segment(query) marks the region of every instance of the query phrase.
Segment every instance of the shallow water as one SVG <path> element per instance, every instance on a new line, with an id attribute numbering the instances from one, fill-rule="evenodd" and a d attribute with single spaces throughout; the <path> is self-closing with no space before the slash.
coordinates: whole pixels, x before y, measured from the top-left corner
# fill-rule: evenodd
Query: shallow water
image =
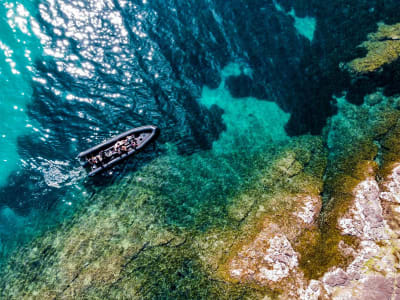
<path id="1" fill-rule="evenodd" d="M 32 1 L 3 1 L 0 5 L 0 176 L 0 262 L 6 261 L 13 250 L 74 217 L 74 213 L 98 195 L 118 200 L 135 191 L 134 183 L 142 184 L 160 197 L 155 215 L 163 217 L 165 225 L 199 229 L 229 226 L 226 211 L 232 197 L 247 189 L 280 148 L 310 138 L 309 147 L 315 147 L 309 133 L 324 141 L 324 149 L 333 153 L 344 148 L 340 136 L 329 132 L 338 122 L 337 111 L 343 101 L 359 105 L 367 94 L 378 86 L 390 94 L 396 93 L 396 81 L 385 77 L 354 81 L 337 66 L 356 57 L 356 48 L 376 26 L 377 21 L 400 22 L 393 10 L 399 7 L 394 0 L 382 6 L 379 1 L 355 1 L 349 6 L 341 0 L 334 6 L 326 6 L 317 1 L 234 1 L 206 0 L 191 2 L 176 0 L 159 1 L 93 0 L 36 0 Z M 89 180 L 75 158 L 78 153 L 130 128 L 152 123 L 161 128 L 161 134 L 155 145 L 128 162 L 93 180 Z"/>

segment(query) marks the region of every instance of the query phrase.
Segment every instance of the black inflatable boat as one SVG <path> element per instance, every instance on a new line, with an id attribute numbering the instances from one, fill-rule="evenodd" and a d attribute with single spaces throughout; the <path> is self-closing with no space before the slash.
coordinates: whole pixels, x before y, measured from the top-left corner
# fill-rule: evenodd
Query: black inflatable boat
<path id="1" fill-rule="evenodd" d="M 131 129 L 112 138 L 101 144 L 80 153 L 78 157 L 81 161 L 82 165 L 89 170 L 88 176 L 93 176 L 106 170 L 138 152 L 158 137 L 159 133 L 159 129 L 156 126 L 150 125 L 140 127 Z"/>

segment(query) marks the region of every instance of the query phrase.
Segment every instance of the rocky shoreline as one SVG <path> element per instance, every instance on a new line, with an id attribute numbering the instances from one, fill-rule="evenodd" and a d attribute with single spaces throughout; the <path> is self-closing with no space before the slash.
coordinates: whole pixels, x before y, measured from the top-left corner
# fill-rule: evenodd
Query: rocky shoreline
<path id="1" fill-rule="evenodd" d="M 342 235 L 349 235 L 359 238 L 359 243 L 356 247 L 340 242 L 340 249 L 344 255 L 352 257 L 350 264 L 345 267 L 333 267 L 321 277 L 316 280 L 307 280 L 299 267 L 299 257 L 302 255 L 293 249 L 296 242 L 296 234 L 315 224 L 321 204 L 321 199 L 306 197 L 302 197 L 298 210 L 286 217 L 290 218 L 302 216 L 306 211 L 307 223 L 303 218 L 292 221 L 297 224 L 298 231 L 293 233 L 293 227 L 286 227 L 281 224 L 274 223 L 267 219 L 264 222 L 262 231 L 250 243 L 245 245 L 229 263 L 229 277 L 243 283 L 248 281 L 273 288 L 278 288 L 283 291 L 279 299 L 384 299 L 400 299 L 398 260 L 399 254 L 399 230 L 390 225 L 394 223 L 398 224 L 400 215 L 391 213 L 399 210 L 399 201 L 393 201 L 393 197 L 398 197 L 399 193 L 387 192 L 387 189 L 398 188 L 400 179 L 399 166 L 395 166 L 391 175 L 379 184 L 372 176 L 361 182 L 353 191 L 353 200 L 348 211 L 338 220 L 337 225 Z"/>

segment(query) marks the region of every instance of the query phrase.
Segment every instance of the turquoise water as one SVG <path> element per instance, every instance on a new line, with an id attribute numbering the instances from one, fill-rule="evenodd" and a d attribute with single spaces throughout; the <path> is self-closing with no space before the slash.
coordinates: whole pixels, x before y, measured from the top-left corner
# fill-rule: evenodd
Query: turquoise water
<path id="1" fill-rule="evenodd" d="M 300 17 L 297 16 L 295 10 L 292 8 L 287 14 L 282 7 L 278 2 L 274 0 L 273 2 L 275 7 L 277 11 L 284 13 L 294 18 L 294 25 L 299 34 L 305 37 L 312 42 L 316 28 L 316 21 L 315 17 L 310 16 Z"/>
<path id="2" fill-rule="evenodd" d="M 34 31 L 39 29 L 35 19 L 31 12 L 35 13 L 35 1 L 27 1 L 15 2 L 3 1 L 0 6 L 0 24 L 1 28 L 0 35 L 0 80 L 2 83 L 0 90 L 0 134 L 0 185 L 4 185 L 8 175 L 20 165 L 23 163 L 18 153 L 17 142 L 17 137 L 27 134 L 37 134 L 35 128 L 26 113 L 26 106 L 30 102 L 32 94 L 31 81 L 34 77 L 34 60 L 40 56 L 41 52 L 41 45 L 38 37 Z"/>
<path id="3" fill-rule="evenodd" d="M 249 151 L 259 152 L 259 147 L 263 147 L 267 144 L 272 144 L 287 141 L 289 138 L 284 128 L 289 119 L 290 114 L 286 113 L 273 102 L 263 100 L 250 97 L 235 99 L 226 88 L 225 81 L 229 76 L 238 76 L 242 74 L 251 74 L 251 69 L 238 63 L 230 63 L 222 70 L 221 74 L 222 80 L 218 88 L 212 90 L 204 86 L 199 102 L 207 107 L 215 105 L 224 110 L 223 119 L 228 129 L 223 132 L 218 140 L 214 142 L 213 149 L 217 154 L 221 154 L 236 151 L 241 147 L 249 148 Z"/>
<path id="4" fill-rule="evenodd" d="M 223 272 L 226 248 L 237 250 L 249 236 L 257 235 L 263 217 L 286 220 L 286 206 L 307 194 L 324 200 L 350 194 L 350 190 L 336 191 L 342 180 L 351 186 L 359 174 L 352 174 L 359 150 L 364 160 L 383 161 L 385 147 L 373 154 L 379 139 L 393 128 L 399 113 L 397 99 L 389 96 L 400 93 L 396 66 L 359 78 L 351 77 L 343 66 L 358 55 L 357 48 L 383 19 L 387 24 L 400 21 L 394 13 L 399 3 L 389 0 L 380 9 L 375 1 L 357 0 L 353 3 L 328 5 L 302 0 L 291 1 L 161 0 L 52 0 L 14 1 L 0 3 L 0 267 L 9 262 L 19 270 L 6 273 L 11 281 L 28 284 L 32 295 L 43 294 L 56 298 L 66 292 L 95 296 L 100 289 L 105 296 L 141 292 L 150 299 L 201 298 L 203 291 L 196 281 L 201 280 L 205 290 L 224 286 L 231 291 L 225 297 L 242 299 L 258 293 L 258 287 L 242 286 L 218 273 Z M 159 126 L 161 133 L 155 144 L 133 158 L 95 178 L 88 178 L 76 158 L 78 153 L 128 129 L 147 124 Z M 316 239 L 316 252 L 328 251 L 316 223 L 295 247 L 303 247 L 303 239 Z M 337 229 L 329 227 L 327 236 L 336 242 Z M 350 142 L 366 143 L 366 147 L 354 150 Z M 390 149 L 396 132 L 386 140 Z"/>
<path id="5" fill-rule="evenodd" d="M 47 187 L 61 188 L 59 184 L 64 182 L 69 176 L 60 172 L 58 166 L 65 166 L 64 162 L 55 160 L 51 161 L 45 160 L 39 156 L 39 159 L 26 154 L 21 148 L 29 149 L 33 147 L 23 146 L 28 143 L 27 136 L 46 146 L 51 131 L 29 115 L 27 106 L 32 105 L 33 89 L 33 83 L 43 84 L 45 80 L 38 74 L 36 67 L 38 61 L 43 60 L 46 55 L 42 52 L 48 40 L 37 18 L 39 1 L 3 1 L 0 5 L 0 71 L 0 142 L 0 187 L 13 187 L 14 193 L 6 192 L 7 197 L 14 198 L 17 206 L 23 204 L 17 199 L 28 199 L 32 197 L 32 193 L 26 192 L 21 185 L 8 178 L 12 174 L 18 174 L 22 171 L 29 168 L 41 174 L 39 189 L 45 192 Z M 39 209 L 33 209 L 26 213 L 20 214 L 4 204 L 4 193 L 0 198 L 2 203 L 0 207 L 0 256 L 4 257 L 17 246 L 23 244 L 41 232 L 58 223 L 67 217 L 73 202 L 73 198 L 77 195 L 84 199 L 81 186 L 76 185 L 72 194 L 65 198 L 59 197 L 59 201 L 62 205 L 59 212 L 62 216 L 52 216 Z M 21 180 L 29 186 L 35 185 L 28 173 L 21 176 Z M 80 178 L 76 172 L 72 171 L 74 178 Z"/>

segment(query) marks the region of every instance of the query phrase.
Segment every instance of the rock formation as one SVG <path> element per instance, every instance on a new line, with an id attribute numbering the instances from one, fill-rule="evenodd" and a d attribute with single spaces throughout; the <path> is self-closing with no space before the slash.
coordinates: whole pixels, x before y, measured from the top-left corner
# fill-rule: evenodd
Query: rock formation
<path id="1" fill-rule="evenodd" d="M 366 49 L 367 53 L 365 57 L 355 59 L 347 64 L 349 71 L 359 75 L 376 71 L 386 64 L 389 64 L 398 59 L 400 52 L 400 23 L 393 25 L 387 25 L 383 23 L 379 23 L 377 32 L 368 34 L 368 40 L 362 43 L 360 46 Z"/>

